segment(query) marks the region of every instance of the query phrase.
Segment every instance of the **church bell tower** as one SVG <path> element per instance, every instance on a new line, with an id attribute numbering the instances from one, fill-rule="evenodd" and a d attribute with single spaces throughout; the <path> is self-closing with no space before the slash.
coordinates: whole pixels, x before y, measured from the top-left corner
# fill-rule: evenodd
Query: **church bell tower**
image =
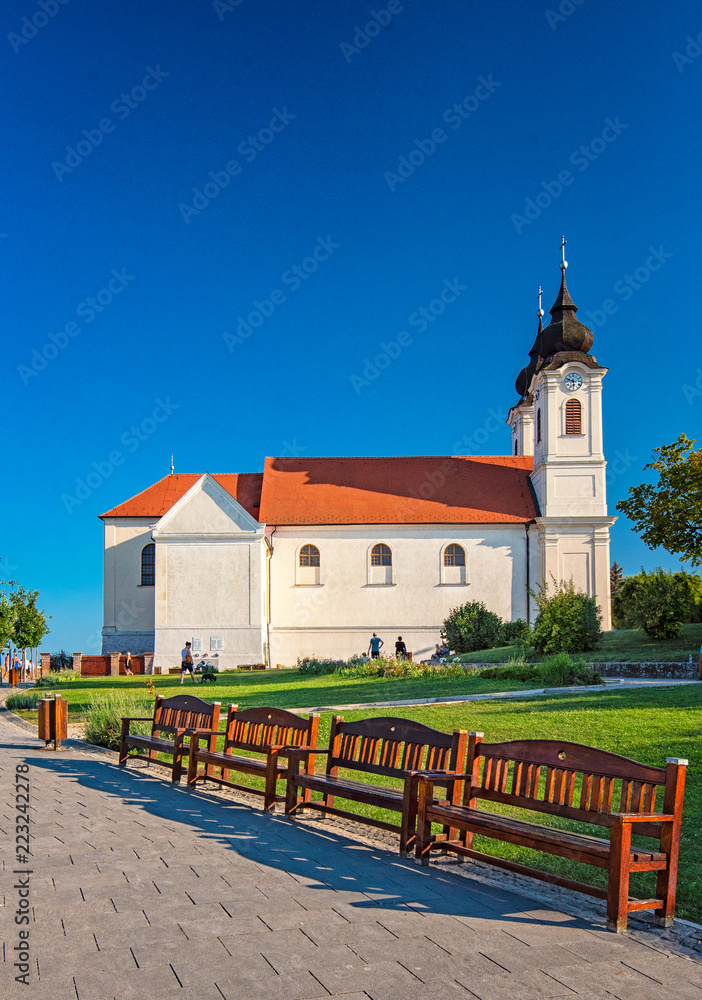
<path id="1" fill-rule="evenodd" d="M 539 327 L 528 366 L 519 373 L 516 386 L 521 398 L 509 414 L 514 454 L 534 454 L 534 466 L 530 477 L 539 506 L 539 583 L 572 580 L 576 588 L 598 598 L 605 630 L 611 628 L 609 574 L 609 529 L 615 519 L 607 515 L 602 416 L 602 381 L 607 372 L 589 352 L 593 344 L 593 333 L 576 318 L 577 308 L 566 286 L 565 237 L 561 246 L 561 286 L 550 312 L 552 321 L 543 329 L 539 305 Z"/>

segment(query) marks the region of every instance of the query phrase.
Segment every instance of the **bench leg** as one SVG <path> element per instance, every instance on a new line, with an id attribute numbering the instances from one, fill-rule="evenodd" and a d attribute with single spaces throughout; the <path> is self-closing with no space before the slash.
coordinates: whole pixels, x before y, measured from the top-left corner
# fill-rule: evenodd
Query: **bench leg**
<path id="1" fill-rule="evenodd" d="M 607 920 L 608 928 L 616 933 L 622 933 L 626 931 L 628 914 L 629 870 L 632 829 L 631 824 L 621 823 L 615 823 L 611 830 L 607 906 Z"/>
<path id="2" fill-rule="evenodd" d="M 276 751 L 268 754 L 266 765 L 265 787 L 264 794 L 264 812 L 275 812 L 276 797 L 277 767 L 278 755 Z"/>
<path id="3" fill-rule="evenodd" d="M 197 761 L 195 755 L 195 749 L 198 745 L 196 741 L 191 740 L 190 753 L 189 751 L 187 778 L 186 781 L 189 788 L 194 788 L 197 780 Z"/>
<path id="4" fill-rule="evenodd" d="M 298 799 L 296 780 L 299 775 L 300 763 L 298 759 L 291 759 L 288 764 L 288 774 L 286 786 L 285 809 L 285 815 L 290 818 L 295 815 L 299 805 L 302 806 Z"/>
<path id="5" fill-rule="evenodd" d="M 415 855 L 422 865 L 428 866 L 430 858 L 431 836 L 431 822 L 426 819 L 426 812 L 427 804 L 433 801 L 433 785 L 420 780 L 418 791 L 418 815 L 416 828 L 415 849 Z"/>
<path id="6" fill-rule="evenodd" d="M 673 925 L 674 917 L 679 849 L 679 830 L 675 830 L 672 824 L 664 824 L 661 839 L 661 850 L 665 851 L 668 857 L 668 864 L 666 869 L 658 873 L 656 896 L 664 901 L 663 908 L 654 911 L 653 919 L 655 924 L 660 927 L 669 927 Z"/>

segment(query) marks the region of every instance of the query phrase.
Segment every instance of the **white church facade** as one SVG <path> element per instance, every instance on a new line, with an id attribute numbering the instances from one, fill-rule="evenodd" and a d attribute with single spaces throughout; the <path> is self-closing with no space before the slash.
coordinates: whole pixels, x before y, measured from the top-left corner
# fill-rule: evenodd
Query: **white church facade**
<path id="1" fill-rule="evenodd" d="M 184 641 L 192 641 L 195 658 L 216 658 L 221 668 L 251 663 L 292 665 L 304 654 L 343 659 L 366 650 L 371 633 L 377 632 L 391 651 L 399 634 L 418 659 L 431 653 L 450 609 L 477 599 L 506 620 L 533 619 L 536 611 L 529 591 L 542 582 L 572 579 L 576 587 L 598 598 L 605 628 L 610 628 L 609 571 L 609 529 L 614 519 L 607 515 L 601 397 L 605 369 L 589 354 L 593 334 L 578 321 L 566 284 L 563 260 L 561 287 L 545 329 L 540 322 L 528 365 L 517 378 L 518 402 L 508 414 L 512 440 L 511 455 L 386 458 L 266 458 L 263 474 L 172 474 L 101 516 L 104 524 L 104 596 L 103 651 L 154 652 L 154 667 L 178 666 Z"/>

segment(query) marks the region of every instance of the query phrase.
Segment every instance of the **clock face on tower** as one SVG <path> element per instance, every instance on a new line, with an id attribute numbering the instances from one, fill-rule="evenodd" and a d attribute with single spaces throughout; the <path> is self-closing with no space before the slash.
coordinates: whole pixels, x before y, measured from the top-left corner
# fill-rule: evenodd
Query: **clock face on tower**
<path id="1" fill-rule="evenodd" d="M 571 372 L 566 375 L 564 379 L 564 386 L 570 391 L 578 390 L 582 386 L 583 382 L 582 376 L 576 372 Z"/>

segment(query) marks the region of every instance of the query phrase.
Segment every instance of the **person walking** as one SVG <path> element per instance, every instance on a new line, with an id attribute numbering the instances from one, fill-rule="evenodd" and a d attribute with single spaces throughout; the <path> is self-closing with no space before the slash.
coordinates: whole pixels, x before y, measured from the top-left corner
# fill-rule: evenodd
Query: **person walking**
<path id="1" fill-rule="evenodd" d="M 128 650 L 126 654 L 125 670 L 125 674 L 129 676 L 133 676 L 132 661 L 131 654 Z"/>
<path id="2" fill-rule="evenodd" d="M 194 684 L 196 682 L 194 674 L 193 660 L 191 650 L 191 642 L 187 640 L 181 654 L 182 659 L 181 666 L 181 677 L 180 684 L 183 685 L 186 672 L 189 672 Z"/>
<path id="3" fill-rule="evenodd" d="M 405 642 L 403 640 L 401 634 L 395 643 L 395 653 L 396 659 L 405 659 L 407 656 L 407 650 Z"/>
<path id="4" fill-rule="evenodd" d="M 378 634 L 374 632 L 369 642 L 368 653 L 371 658 L 379 658 L 380 654 L 380 650 L 385 642 L 376 635 Z"/>

